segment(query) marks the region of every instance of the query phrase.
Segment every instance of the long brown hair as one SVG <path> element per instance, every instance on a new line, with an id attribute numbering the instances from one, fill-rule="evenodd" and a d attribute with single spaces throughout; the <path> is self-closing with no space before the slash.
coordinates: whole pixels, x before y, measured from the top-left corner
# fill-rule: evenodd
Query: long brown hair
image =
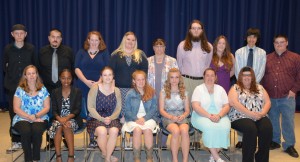
<path id="1" fill-rule="evenodd" d="M 35 86 L 37 90 L 37 91 L 41 90 L 43 86 L 44 86 L 40 77 L 39 76 L 37 68 L 33 65 L 29 65 L 24 68 L 22 76 L 19 83 L 19 87 L 21 87 L 25 92 L 29 93 L 30 91 L 28 83 L 26 78 L 25 78 L 27 70 L 31 68 L 35 69 L 37 78 L 36 81 Z"/>
<path id="2" fill-rule="evenodd" d="M 238 75 L 237 85 L 238 85 L 243 92 L 245 89 L 245 87 L 242 81 L 243 77 L 243 72 L 249 71 L 251 74 L 251 83 L 249 91 L 254 94 L 258 93 L 259 91 L 257 87 L 256 81 L 255 74 L 252 68 L 247 66 L 245 67 L 243 67 L 240 71 Z"/>
<path id="3" fill-rule="evenodd" d="M 140 74 L 144 76 L 145 80 L 145 85 L 143 91 L 144 89 L 144 94 L 142 96 L 142 101 L 146 102 L 147 101 L 151 99 L 152 99 L 155 94 L 155 90 L 150 86 L 147 80 L 147 76 L 145 72 L 141 70 L 136 70 L 134 73 L 133 71 L 132 78 L 134 81 L 136 78 L 136 76 Z M 132 80 L 132 87 L 138 92 L 139 92 L 135 83 Z"/>
<path id="4" fill-rule="evenodd" d="M 202 33 L 200 35 L 201 48 L 205 51 L 209 53 L 211 50 L 211 49 L 208 42 L 205 32 L 204 26 L 203 23 L 198 20 L 193 20 L 190 24 L 185 38 L 184 49 L 186 51 L 191 51 L 192 49 L 192 44 L 191 40 L 192 36 L 190 30 L 191 28 L 193 23 L 197 23 L 201 25 L 202 31 Z"/>
<path id="5" fill-rule="evenodd" d="M 100 52 L 105 50 L 106 49 L 106 45 L 100 32 L 96 31 L 90 31 L 88 34 L 84 43 L 84 49 L 87 50 L 89 49 L 90 45 L 88 41 L 90 39 L 91 35 L 95 35 L 98 36 L 99 40 L 99 44 L 98 47 Z"/>
<path id="6" fill-rule="evenodd" d="M 171 97 L 171 85 L 170 81 L 171 73 L 178 73 L 179 75 L 179 81 L 178 86 L 180 97 L 183 101 L 186 98 L 185 93 L 185 88 L 184 84 L 183 77 L 182 77 L 180 72 L 179 69 L 175 68 L 171 68 L 168 73 L 168 76 L 166 82 L 165 80 L 164 89 L 166 95 L 166 99 L 170 99 Z"/>
<path id="7" fill-rule="evenodd" d="M 223 35 L 221 35 L 217 37 L 213 45 L 213 54 L 212 61 L 213 65 L 217 68 L 214 70 L 218 71 L 219 67 L 219 66 L 218 62 L 220 61 L 224 63 L 225 69 L 229 72 L 233 66 L 232 55 L 231 53 L 229 44 L 225 36 Z M 220 59 L 217 53 L 217 48 L 218 42 L 222 39 L 226 40 L 225 41 L 225 48 L 223 53 Z"/>

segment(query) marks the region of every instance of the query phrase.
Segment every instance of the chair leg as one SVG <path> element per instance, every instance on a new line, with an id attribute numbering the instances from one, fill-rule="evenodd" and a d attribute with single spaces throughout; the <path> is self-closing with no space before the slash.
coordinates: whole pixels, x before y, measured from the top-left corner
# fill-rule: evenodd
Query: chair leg
<path id="1" fill-rule="evenodd" d="M 220 153 L 229 161 L 230 161 L 230 157 L 222 150 L 220 150 Z"/>

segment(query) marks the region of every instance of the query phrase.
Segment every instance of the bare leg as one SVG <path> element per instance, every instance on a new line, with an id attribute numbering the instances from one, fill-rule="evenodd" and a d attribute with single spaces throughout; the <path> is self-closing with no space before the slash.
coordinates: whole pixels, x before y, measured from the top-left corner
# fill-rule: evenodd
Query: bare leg
<path id="1" fill-rule="evenodd" d="M 68 146 L 68 156 L 72 156 L 74 156 L 74 136 L 73 132 L 71 128 L 65 127 L 63 125 L 63 128 L 64 136 Z M 70 158 L 70 157 L 68 158 L 68 162 L 74 162 L 74 158 Z"/>
<path id="2" fill-rule="evenodd" d="M 114 156 L 114 158 L 111 158 L 111 156 L 114 150 L 116 143 L 117 138 L 118 136 L 118 132 L 119 132 L 118 128 L 114 127 L 110 128 L 108 132 L 109 132 L 109 136 L 106 148 L 106 161 L 112 161 L 114 160 L 112 159 L 116 159 L 114 161 L 117 161 L 117 160 Z"/>
<path id="3" fill-rule="evenodd" d="M 171 133 L 172 137 L 171 135 L 171 143 L 170 143 L 172 155 L 172 161 L 174 162 L 178 162 L 178 155 L 179 145 L 180 131 L 178 125 L 174 123 L 172 123 L 167 126 L 167 130 Z"/>
<path id="4" fill-rule="evenodd" d="M 147 162 L 153 162 L 153 135 L 152 130 L 148 129 L 144 130 L 143 129 L 144 138 L 146 139 L 145 142 L 145 147 Z"/>
<path id="5" fill-rule="evenodd" d="M 183 159 L 182 161 L 184 162 L 188 162 L 189 152 L 189 145 L 190 141 L 189 134 L 189 125 L 187 124 L 182 124 L 179 126 L 181 137 L 181 145 L 182 149 Z"/>
<path id="6" fill-rule="evenodd" d="M 97 136 L 97 140 L 98 146 L 100 149 L 102 153 L 103 157 L 105 157 L 107 153 L 106 147 L 107 145 L 107 130 L 104 126 L 100 126 L 96 128 L 95 131 L 95 135 Z"/>
<path id="7" fill-rule="evenodd" d="M 218 150 L 220 149 L 217 148 L 209 148 L 210 151 L 212 155 L 216 162 L 220 157 L 218 153 Z"/>
<path id="8" fill-rule="evenodd" d="M 62 134 L 62 130 L 63 130 L 62 126 L 58 128 L 57 127 L 56 133 L 54 138 L 55 150 L 57 158 L 56 157 L 56 162 L 62 162 L 61 155 L 61 148 Z"/>
<path id="9" fill-rule="evenodd" d="M 136 127 L 133 131 L 133 144 L 134 160 L 136 162 L 140 162 L 140 150 L 141 146 L 142 134 L 142 130 L 138 127 Z"/>

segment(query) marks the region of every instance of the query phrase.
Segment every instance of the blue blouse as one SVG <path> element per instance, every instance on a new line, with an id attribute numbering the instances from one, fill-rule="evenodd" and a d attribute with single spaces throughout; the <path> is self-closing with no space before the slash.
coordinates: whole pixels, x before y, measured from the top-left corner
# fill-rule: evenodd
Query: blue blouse
<path id="1" fill-rule="evenodd" d="M 20 87 L 17 88 L 14 96 L 15 96 L 21 99 L 21 109 L 26 113 L 30 115 L 31 115 L 35 114 L 39 112 L 44 108 L 43 103 L 44 105 L 44 101 L 49 95 L 49 94 L 46 88 L 43 86 L 36 96 L 30 96 Z M 16 114 L 13 119 L 12 126 L 13 126 L 19 121 L 27 121 L 31 122 L 27 119 L 23 118 Z M 43 120 L 49 120 L 49 118 L 47 114 L 44 114 L 46 115 L 39 117 Z"/>

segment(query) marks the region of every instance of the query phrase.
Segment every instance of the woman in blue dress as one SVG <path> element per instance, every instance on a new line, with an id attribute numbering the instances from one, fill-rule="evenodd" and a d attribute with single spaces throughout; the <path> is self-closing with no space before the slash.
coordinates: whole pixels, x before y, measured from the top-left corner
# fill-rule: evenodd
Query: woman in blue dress
<path id="1" fill-rule="evenodd" d="M 82 95 L 87 102 L 87 96 L 90 89 L 93 85 L 98 83 L 100 76 L 100 72 L 103 68 L 109 64 L 110 56 L 109 52 L 108 52 L 104 41 L 102 36 L 101 36 L 100 32 L 96 31 L 92 31 L 90 32 L 89 32 L 86 39 L 84 43 L 84 48 L 79 50 L 76 55 L 75 62 L 75 72 L 78 78 L 77 85 L 77 87 L 81 89 L 82 93 Z M 97 147 L 97 143 L 90 138 L 90 144 L 89 146 L 93 147 Z"/>
<path id="2" fill-rule="evenodd" d="M 87 130 L 91 137 L 96 139 L 100 150 L 101 150 L 101 157 L 105 159 L 105 162 L 115 162 L 119 159 L 112 155 L 115 147 L 117 138 L 120 130 L 122 126 L 118 117 L 120 113 L 121 109 L 121 94 L 119 88 L 115 87 L 113 77 L 114 77 L 113 70 L 109 67 L 105 67 L 101 72 L 102 77 L 101 78 L 99 84 L 94 85 L 90 90 L 88 96 L 88 104 L 89 116 L 87 124 Z"/>
<path id="3" fill-rule="evenodd" d="M 50 99 L 49 94 L 47 90 L 42 83 L 40 78 L 36 66 L 30 65 L 24 68 L 23 74 L 18 87 L 15 93 L 13 101 L 15 115 L 13 119 L 12 126 L 20 133 L 22 146 L 24 152 L 25 162 L 32 161 L 36 162 L 40 160 L 40 149 L 42 141 L 42 134 L 46 129 L 49 118 L 47 114 L 50 108 Z"/>
<path id="4" fill-rule="evenodd" d="M 205 146 L 209 148 L 211 154 L 209 162 L 225 162 L 220 157 L 218 153 L 222 148 L 228 148 L 230 144 L 229 139 L 230 127 L 231 129 L 230 121 L 227 115 L 229 111 L 229 104 L 226 92 L 222 86 L 215 84 L 217 78 L 216 73 L 212 68 L 207 68 L 204 72 L 204 83 L 196 87 L 193 93 L 191 102 L 192 102 L 193 111 L 191 119 L 193 126 L 203 132 L 203 142 Z"/>

